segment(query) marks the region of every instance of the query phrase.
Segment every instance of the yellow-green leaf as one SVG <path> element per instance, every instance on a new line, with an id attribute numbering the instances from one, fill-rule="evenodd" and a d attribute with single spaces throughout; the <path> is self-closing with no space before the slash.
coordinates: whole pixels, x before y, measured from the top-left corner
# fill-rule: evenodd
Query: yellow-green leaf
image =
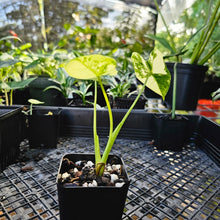
<path id="1" fill-rule="evenodd" d="M 112 76 L 117 74 L 116 65 L 116 61 L 112 58 L 106 56 L 95 54 L 94 55 L 90 55 L 78 57 L 68 62 L 64 67 L 64 68 L 69 75 L 74 78 L 87 80 L 90 79 L 95 80 L 99 77 L 103 75 L 112 75 Z"/>
<path id="2" fill-rule="evenodd" d="M 170 84 L 171 78 L 170 73 L 167 68 L 163 59 L 163 57 L 162 53 L 158 50 L 153 50 L 150 55 L 148 60 L 146 62 L 144 59 L 140 54 L 135 52 L 133 53 L 131 58 L 134 66 L 136 77 L 143 83 L 145 82 L 146 78 L 148 78 L 147 83 L 144 85 L 159 95 L 164 99 L 168 91 Z"/>

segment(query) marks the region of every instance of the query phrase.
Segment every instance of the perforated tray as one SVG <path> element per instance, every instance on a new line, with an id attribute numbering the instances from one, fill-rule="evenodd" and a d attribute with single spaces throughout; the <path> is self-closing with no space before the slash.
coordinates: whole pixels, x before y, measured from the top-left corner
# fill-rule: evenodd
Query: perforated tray
<path id="1" fill-rule="evenodd" d="M 181 220 L 186 219 L 193 219 L 197 220 L 204 219 L 220 219 L 220 193 L 219 189 L 220 183 L 220 168 L 202 151 L 193 144 L 189 145 L 180 152 L 162 151 L 158 150 L 147 141 L 143 140 L 131 140 L 117 139 L 113 148 L 112 153 L 122 156 L 126 165 L 131 182 L 124 211 L 123 220 L 135 220 L 158 219 L 162 220 L 175 219 Z M 62 155 L 70 152 L 79 153 L 93 153 L 93 142 L 92 138 L 67 137 L 69 138 L 60 138 L 57 149 L 43 150 L 31 150 L 25 151 L 26 155 L 29 159 L 25 165 L 20 163 L 14 164 L 10 166 L 0 174 L 0 220 L 17 220 L 36 219 L 52 220 L 59 219 L 59 208 L 57 200 L 56 177 L 59 164 Z M 33 167 L 33 170 L 22 172 L 21 168 L 25 166 Z M 33 161 L 39 153 L 45 157 L 38 161 Z M 22 149 L 28 149 L 28 142 L 22 142 Z M 106 142 L 106 138 L 101 138 L 101 144 L 103 147 Z"/>

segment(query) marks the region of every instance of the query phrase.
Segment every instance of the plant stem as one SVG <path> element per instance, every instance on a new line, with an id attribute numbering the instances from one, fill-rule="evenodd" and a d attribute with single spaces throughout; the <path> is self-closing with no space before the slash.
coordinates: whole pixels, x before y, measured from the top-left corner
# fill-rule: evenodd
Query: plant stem
<path id="1" fill-rule="evenodd" d="M 14 104 L 13 103 L 13 90 L 11 88 L 10 93 L 10 105 Z"/>
<path id="2" fill-rule="evenodd" d="M 131 106 L 130 107 L 120 122 L 116 128 L 114 129 L 113 134 L 111 138 L 109 138 L 109 140 L 107 144 L 104 152 L 102 158 L 101 162 L 104 163 L 106 163 L 108 156 L 115 141 L 120 131 L 126 120 L 130 114 L 136 104 L 138 100 L 142 94 L 145 88 L 146 82 L 147 84 L 148 77 L 147 77 L 138 95 Z"/>
<path id="3" fill-rule="evenodd" d="M 172 104 L 172 119 L 175 119 L 176 101 L 176 96 L 177 80 L 177 71 L 176 66 L 177 68 L 177 61 L 174 65 L 173 70 L 174 70 L 173 79 L 173 89 Z"/>
<path id="4" fill-rule="evenodd" d="M 102 92 L 103 95 L 108 109 L 109 117 L 109 136 L 107 145 L 108 147 L 109 142 L 112 138 L 113 130 L 113 119 L 112 112 L 108 97 L 105 90 L 101 80 L 102 79 L 98 78 L 98 81 L 101 88 Z M 105 166 L 105 164 L 107 160 L 103 162 L 103 159 L 99 159 L 102 161 L 100 162 L 99 160 L 97 164 L 96 162 L 96 174 L 101 176 L 103 174 Z M 98 148 L 100 148 L 99 145 Z M 97 91 L 96 92 L 97 94 Z"/>
<path id="5" fill-rule="evenodd" d="M 8 94 L 6 89 L 3 90 L 3 91 L 5 95 L 6 106 L 10 105 L 9 104 Z"/>
<path id="6" fill-rule="evenodd" d="M 198 43 L 192 55 L 191 62 L 189 63 L 193 64 L 196 64 L 204 51 L 205 48 L 210 39 L 211 36 L 220 17 L 220 13 L 218 13 L 218 10 L 220 6 L 220 1 L 218 1 L 218 3 L 213 13 L 211 18 L 207 17 L 206 24 L 208 24 L 208 27 L 203 30 Z M 212 4 L 210 3 L 209 11 L 211 11 L 211 8 Z M 217 18 L 216 16 L 217 13 Z"/>
<path id="7" fill-rule="evenodd" d="M 94 100 L 94 104 L 93 109 L 94 107 L 93 115 L 94 113 L 93 118 L 93 128 L 94 142 L 95 158 L 95 163 L 98 164 L 101 160 L 100 149 L 99 142 L 99 138 L 97 134 L 97 113 L 96 109 L 97 101 L 97 81 L 95 81 L 95 89 Z"/>
<path id="8" fill-rule="evenodd" d="M 164 25 L 166 29 L 166 31 L 169 37 L 172 49 L 173 49 L 174 53 L 176 53 L 176 50 L 174 41 L 172 36 L 170 32 L 167 24 L 162 14 L 158 4 L 157 1 L 158 0 L 154 0 L 155 5 L 157 10 L 160 15 Z M 178 58 L 177 56 L 177 60 L 178 62 Z"/>

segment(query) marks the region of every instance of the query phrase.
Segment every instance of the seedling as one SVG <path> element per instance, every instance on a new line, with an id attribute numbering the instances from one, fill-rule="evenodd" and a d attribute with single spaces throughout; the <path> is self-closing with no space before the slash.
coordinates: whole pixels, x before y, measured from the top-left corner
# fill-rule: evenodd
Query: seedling
<path id="1" fill-rule="evenodd" d="M 167 92 L 169 88 L 170 82 L 170 74 L 164 62 L 162 54 L 157 50 L 151 52 L 148 60 L 146 62 L 141 55 L 135 52 L 132 55 L 131 59 L 135 70 L 135 74 L 139 81 L 143 83 L 139 93 L 133 103 L 124 116 L 119 124 L 118 124 L 114 130 L 113 123 L 113 117 L 111 108 L 110 103 L 102 82 L 102 76 L 107 75 L 113 76 L 117 74 L 116 65 L 116 61 L 112 58 L 105 56 L 96 54 L 78 57 L 68 62 L 64 67 L 66 71 L 70 76 L 83 80 L 95 80 L 94 99 L 93 129 L 94 142 L 96 174 L 101 176 L 103 174 L 104 168 L 113 145 L 121 129 L 125 122 L 138 100 L 142 94 L 146 86 L 158 94 L 164 99 Z M 100 86 L 105 99 L 108 111 L 109 117 L 109 131 L 108 140 L 103 155 L 100 151 L 99 137 L 97 133 L 97 115 L 96 111 L 97 105 L 97 82 Z"/>

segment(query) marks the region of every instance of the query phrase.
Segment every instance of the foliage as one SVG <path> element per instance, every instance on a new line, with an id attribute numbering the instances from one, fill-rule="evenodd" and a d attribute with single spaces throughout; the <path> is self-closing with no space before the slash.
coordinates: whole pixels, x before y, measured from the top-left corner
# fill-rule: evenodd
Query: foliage
<path id="1" fill-rule="evenodd" d="M 92 83 L 86 83 L 84 80 L 83 82 L 79 82 L 79 86 L 78 88 L 74 88 L 73 87 L 72 92 L 76 94 L 82 99 L 83 105 L 90 104 L 91 104 L 90 102 L 86 100 L 86 98 L 93 95 L 94 94 L 90 91 L 89 90 L 92 85 Z"/>
<path id="2" fill-rule="evenodd" d="M 192 28 L 185 32 L 181 35 L 176 33 L 171 33 L 169 28 L 165 21 L 157 3 L 157 0 L 154 1 L 157 7 L 158 13 L 159 13 L 166 28 L 166 35 L 162 37 L 163 36 L 146 35 L 154 40 L 158 41 L 164 48 L 170 52 L 166 57 L 170 57 L 175 56 L 177 62 L 181 62 L 181 56 L 188 51 L 187 56 L 189 56 L 191 64 L 195 64 L 202 65 L 208 61 L 218 50 L 220 47 L 220 42 L 217 37 L 216 40 L 212 38 L 216 27 L 219 21 L 220 15 L 219 6 L 220 8 L 220 0 L 210 1 L 208 7 L 204 8 L 199 11 L 198 17 L 206 15 L 202 23 L 199 27 L 195 26 L 197 30 L 196 32 L 193 32 Z M 190 32 L 190 35 L 187 40 L 185 40 L 186 32 Z M 195 13 L 193 16 L 194 20 L 196 16 Z M 196 4 L 201 3 L 199 0 Z M 181 41 L 181 44 L 176 43 Z M 192 21 L 191 25 L 194 23 Z M 194 42 L 194 44 L 191 43 Z"/>
<path id="3" fill-rule="evenodd" d="M 12 105 L 13 103 L 13 90 L 17 89 L 21 89 L 27 86 L 30 82 L 34 80 L 36 78 L 27 78 L 27 76 L 23 71 L 24 67 L 24 63 L 27 59 L 27 52 L 26 50 L 31 47 L 31 44 L 27 43 L 22 45 L 18 47 L 16 47 L 12 44 L 10 44 L 10 50 L 4 52 L 0 52 L 0 88 L 5 97 L 5 104 L 8 105 Z M 0 41 L 10 40 L 11 39 L 15 39 L 21 41 L 19 38 L 10 36 L 6 36 L 8 37 L 1 38 Z"/>
<path id="4" fill-rule="evenodd" d="M 49 89 L 55 89 L 61 92 L 66 99 L 68 98 L 73 91 L 73 86 L 77 81 L 77 80 L 67 75 L 64 69 L 59 67 L 56 73 L 56 78 L 51 78 L 50 80 L 56 83 L 58 85 L 49 86 L 43 91 L 45 91 Z"/>
<path id="5" fill-rule="evenodd" d="M 137 102 L 144 90 L 146 86 L 164 98 L 169 88 L 170 80 L 170 75 L 163 60 L 163 56 L 159 51 L 155 50 L 151 54 L 148 60 L 149 61 L 145 61 L 141 55 L 135 52 L 133 53 L 131 58 L 134 66 L 136 76 L 143 84 L 143 85 L 137 97 L 122 119 L 120 123 L 114 129 L 113 124 L 113 117 L 111 107 L 105 90 L 102 81 L 102 77 L 106 75 L 115 76 L 117 73 L 116 66 L 116 62 L 113 58 L 101 55 L 95 54 L 86 56 L 82 56 L 74 59 L 70 61 L 65 65 L 65 69 L 69 75 L 75 78 L 86 80 L 90 79 L 95 81 L 93 125 L 94 143 L 95 152 L 96 172 L 98 176 L 103 174 L 105 164 L 107 160 L 112 147 L 123 125 Z M 97 82 L 100 86 L 105 99 L 108 111 L 109 117 L 109 132 L 108 141 L 105 149 L 102 155 L 100 151 L 99 138 L 97 134 L 97 114 L 96 110 L 97 102 Z"/>
<path id="6" fill-rule="evenodd" d="M 212 96 L 213 101 L 220 99 L 220 89 L 219 87 L 216 91 L 211 94 Z"/>

